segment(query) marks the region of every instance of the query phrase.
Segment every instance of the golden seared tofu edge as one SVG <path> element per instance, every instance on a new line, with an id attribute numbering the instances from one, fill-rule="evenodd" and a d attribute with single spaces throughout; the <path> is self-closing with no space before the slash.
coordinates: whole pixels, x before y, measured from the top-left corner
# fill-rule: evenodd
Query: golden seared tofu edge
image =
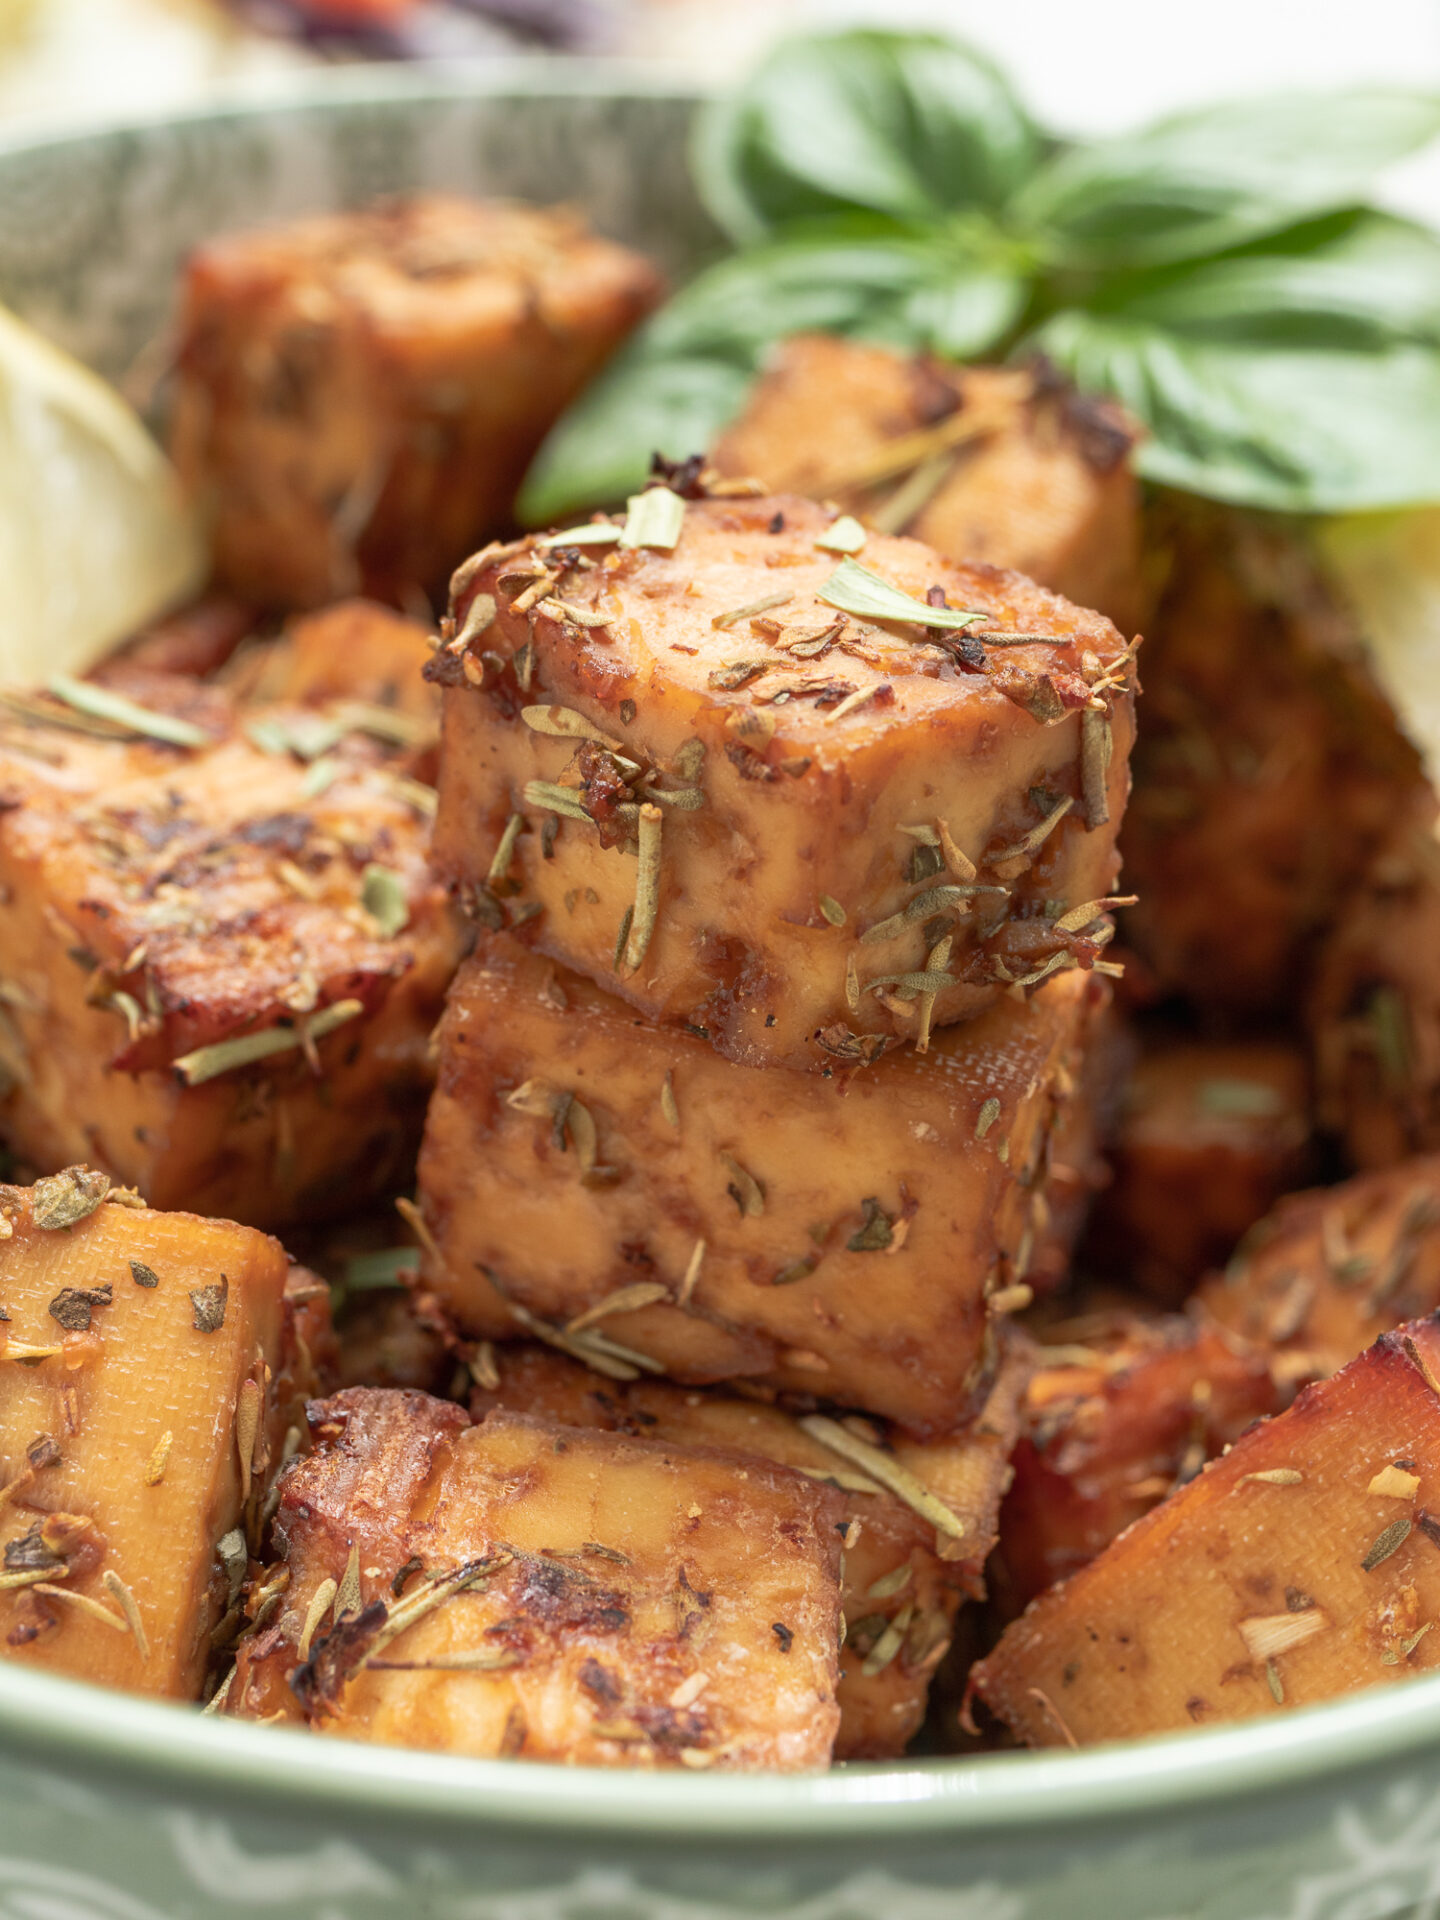
<path id="1" fill-rule="evenodd" d="M 686 500 L 658 488 L 637 498 L 675 502 L 662 549 L 615 542 L 570 546 L 535 538 L 480 553 L 459 571 L 448 634 L 429 671 L 444 684 L 443 769 L 435 841 L 436 863 L 486 928 L 511 930 L 548 956 L 591 976 L 652 1019 L 697 1029 L 728 1057 L 752 1066 L 818 1066 L 895 1040 L 923 1047 L 930 1029 L 979 1013 L 1012 986 L 1104 960 L 1133 725 L 1133 654 L 1112 626 L 1013 575 L 944 561 L 918 542 L 870 538 L 858 558 L 824 550 L 833 515 L 798 497 Z M 899 595 L 900 617 L 876 619 L 843 611 L 874 593 Z M 922 624 L 932 602 L 949 629 Z"/>
<path id="2" fill-rule="evenodd" d="M 226 1711 L 301 1716 L 322 1732 L 465 1753 L 606 1765 L 806 1769 L 828 1764 L 840 1716 L 835 1703 L 844 1504 L 832 1490 L 755 1456 L 689 1449 L 499 1412 L 473 1427 L 463 1410 L 414 1392 L 352 1389 L 312 1409 L 317 1448 L 284 1478 L 275 1529 L 290 1576 L 283 1615 L 271 1634 L 243 1644 Z"/>

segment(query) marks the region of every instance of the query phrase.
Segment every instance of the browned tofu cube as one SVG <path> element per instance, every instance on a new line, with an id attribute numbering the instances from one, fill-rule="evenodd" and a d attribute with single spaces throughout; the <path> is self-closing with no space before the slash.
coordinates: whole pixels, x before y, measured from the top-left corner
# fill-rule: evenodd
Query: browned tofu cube
<path id="1" fill-rule="evenodd" d="M 238 709 L 221 691 L 171 676 L 134 673 L 121 726 L 40 695 L 18 698 L 0 727 L 0 1131 L 16 1153 L 42 1171 L 83 1159 L 136 1186 L 160 1208 L 183 1204 L 266 1227 L 350 1207 L 401 1179 L 417 1139 L 431 1075 L 425 1047 L 458 952 L 458 926 L 426 862 L 429 791 L 402 772 L 414 729 L 386 708 L 341 703 Z M 69 730 L 90 723 L 103 737 Z"/>
<path id="2" fill-rule="evenodd" d="M 1038 1593 L 1075 1572 L 1263 1415 L 1279 1412 L 1290 1396 L 1274 1379 L 1264 1356 L 1241 1353 L 1213 1329 L 1199 1329 L 1185 1318 L 1118 1306 L 1077 1315 L 1046 1330 L 1023 1400 L 1021 1437 L 1012 1457 L 1013 1479 L 1001 1509 L 1000 1544 L 989 1571 L 993 1597 L 1003 1617 L 1016 1616 Z"/>
<path id="3" fill-rule="evenodd" d="M 978 1694 L 1012 1731 L 1031 1746 L 1081 1745 L 1256 1717 L 1405 1678 L 1440 1662 L 1430 1631 L 1440 1609 L 1440 1382 L 1440 1339 L 1431 1320 L 1389 1333 L 1330 1380 L 1304 1389 L 1290 1410 L 1249 1430 L 1224 1455 L 1115 1541 L 1097 1560 L 1035 1602 L 972 1675 Z"/>
<path id="4" fill-rule="evenodd" d="M 311 1407 L 317 1449 L 284 1477 L 274 1530 L 289 1574 L 280 1621 L 243 1643 L 226 1705 L 233 1713 L 301 1717 L 323 1733 L 477 1755 L 621 1766 L 801 1770 L 828 1764 L 840 1716 L 835 1703 L 843 1501 L 829 1488 L 754 1456 L 676 1446 L 498 1412 L 474 1427 L 460 1408 L 410 1392 L 354 1389 Z"/>
<path id="5" fill-rule="evenodd" d="M 1196 1296 L 1196 1308 L 1207 1319 L 1269 1355 L 1278 1376 L 1294 1381 L 1330 1375 L 1388 1328 L 1440 1308 L 1440 1159 L 1427 1157 L 1337 1185 L 1287 1197 L 1248 1235 L 1224 1274 L 1209 1279 Z"/>
<path id="6" fill-rule="evenodd" d="M 1035 1210 L 1035 1237 L 1023 1278 L 1036 1294 L 1052 1294 L 1071 1280 L 1077 1242 L 1082 1241 L 1097 1196 L 1103 1195 L 1112 1177 L 1108 1154 L 1116 1132 L 1123 1090 L 1134 1059 L 1132 1036 L 1111 994 L 1098 1001 L 1088 1021 L 1076 1085 L 1066 1093 L 1051 1139 L 1042 1202 Z"/>
<path id="7" fill-rule="evenodd" d="M 1166 1305 L 1179 1304 L 1207 1272 L 1224 1262 L 1240 1239 L 1284 1193 L 1303 1183 L 1312 1166 L 1308 1062 L 1302 1049 L 1278 1042 L 1224 1044 L 1163 1042 L 1139 1058 L 1126 1088 L 1117 1133 L 1109 1149 L 1114 1177 L 1098 1203 L 1086 1250 L 1098 1270 L 1118 1275 Z"/>
<path id="8" fill-rule="evenodd" d="M 700 1392 L 653 1380 L 619 1383 L 559 1354 L 527 1346 L 499 1349 L 491 1358 L 496 1385 L 477 1387 L 470 1404 L 476 1415 L 498 1406 L 573 1426 L 596 1427 L 678 1446 L 706 1446 L 753 1454 L 838 1487 L 852 1522 L 842 1566 L 842 1609 L 847 1628 L 840 1655 L 838 1759 L 899 1757 L 923 1720 L 930 1679 L 949 1647 L 959 1606 L 984 1593 L 983 1568 L 995 1540 L 999 1503 L 1007 1480 L 1028 1356 L 1012 1338 L 991 1392 L 976 1417 L 954 1433 L 923 1443 L 849 1415 L 838 1421 L 716 1391 Z M 864 1471 L 866 1461 L 894 1479 L 897 1493 Z M 937 1528 L 933 1501 L 941 1502 L 946 1530 Z"/>
<path id="9" fill-rule="evenodd" d="M 95 665 L 89 677 L 105 685 L 116 669 L 126 674 L 136 667 L 204 678 L 224 668 L 258 624 L 255 609 L 229 595 L 214 591 L 143 628 L 120 649 Z"/>
<path id="10" fill-rule="evenodd" d="M 1323 936 L 1306 1014 L 1315 1052 L 1319 1116 L 1326 1129 L 1339 1137 L 1352 1165 L 1376 1169 L 1394 1165 L 1410 1154 L 1440 1150 L 1440 975 L 1435 958 L 1440 937 L 1440 854 L 1435 797 L 1428 788 L 1414 796 Z"/>
<path id="11" fill-rule="evenodd" d="M 543 1337 L 609 1370 L 662 1372 L 694 1385 L 738 1376 L 876 1411 L 924 1433 L 944 1432 L 964 1422 L 988 1362 L 992 1295 L 1002 1311 L 1029 1298 L 1021 1283 L 1042 1217 L 1049 1141 L 1068 1098 L 1099 983 L 1077 972 L 1048 981 L 1028 1005 L 1007 999 L 980 1020 L 939 1033 L 930 1054 L 897 1053 L 851 1076 L 739 1068 L 695 1038 L 645 1024 L 590 983 L 499 943 L 458 975 L 439 1034 L 440 1074 L 420 1160 L 419 1197 L 430 1240 L 429 1285 L 466 1333 L 491 1338 Z"/>
<path id="12" fill-rule="evenodd" d="M 398 751 L 390 763 L 395 771 L 433 787 L 437 775 L 440 716 L 439 693 L 423 676 L 435 643 L 425 628 L 374 602 L 356 598 L 292 620 L 276 644 L 256 648 L 227 676 L 230 689 L 247 705 L 272 703 L 324 707 L 380 730 Z"/>
<path id="13" fill-rule="evenodd" d="M 257 673 L 243 691 L 246 699 L 309 705 L 346 701 L 384 710 L 394 718 L 398 743 L 407 744 L 435 748 L 439 727 L 439 699 L 423 675 L 435 643 L 426 628 L 372 601 L 354 598 L 290 620 L 279 643 L 257 651 Z"/>
<path id="14" fill-rule="evenodd" d="M 285 1301 L 288 1262 L 278 1243 L 250 1229 L 188 1214 L 151 1212 L 96 1172 L 76 1167 L 24 1188 L 0 1187 L 0 1439 L 5 1479 L 1 1507 L 0 1650 L 6 1658 L 104 1684 L 181 1699 L 198 1698 L 210 1656 L 210 1636 L 226 1610 L 228 1582 L 219 1543 L 239 1527 L 254 1533 L 275 1437 L 280 1376 L 304 1386 L 292 1339 L 301 1303 Z"/>
<path id="15" fill-rule="evenodd" d="M 191 256 L 183 291 L 172 447 L 180 472 L 213 513 L 216 574 L 230 589 L 263 605 L 308 606 L 362 590 L 392 601 L 438 583 L 468 550 L 510 520 L 517 484 L 549 427 L 661 295 L 657 273 L 641 256 L 590 233 L 575 213 L 435 195 L 218 238 Z"/>
<path id="16" fill-rule="evenodd" d="M 700 1029 L 721 1052 L 748 1065 L 815 1065 L 981 1012 L 1012 984 L 1093 963 L 1111 930 L 1102 913 L 1117 873 L 1114 836 L 1124 806 L 1133 715 L 1130 658 L 1113 627 L 1012 575 L 945 562 L 918 542 L 872 538 L 845 578 L 983 613 L 975 639 L 835 611 L 837 556 L 822 549 L 832 516 L 797 497 L 683 502 L 666 492 L 683 518 L 671 550 L 554 548 L 534 539 L 494 551 L 463 567 L 453 613 L 459 630 L 431 668 L 445 683 L 444 757 L 435 857 L 489 927 L 516 926 L 537 950 L 592 976 L 651 1018 Z"/>
<path id="17" fill-rule="evenodd" d="M 744 414 L 725 431 L 714 452 L 715 467 L 728 476 L 756 476 L 774 491 L 792 491 L 835 502 L 885 532 L 913 534 L 950 558 L 1016 569 L 1081 606 L 1097 608 L 1128 633 L 1140 617 L 1140 525 L 1138 489 L 1128 458 L 1136 430 L 1117 405 L 1079 396 L 1052 368 L 968 368 L 828 335 L 800 335 L 785 342 L 752 392 Z"/>
<path id="18" fill-rule="evenodd" d="M 1162 990 L 1183 993 L 1200 1009 L 1224 1016 L 1270 1016 L 1293 1023 L 1315 958 L 1317 937 L 1343 910 L 1397 817 L 1427 794 L 1420 763 L 1366 665 L 1358 632 L 1328 592 L 1305 548 L 1293 535 L 1226 508 L 1169 497 L 1158 511 L 1149 533 L 1168 580 L 1156 612 L 1146 625 L 1144 736 L 1135 759 L 1135 792 L 1123 834 L 1127 886 L 1140 903 L 1125 919 L 1124 937 L 1144 954 Z"/>

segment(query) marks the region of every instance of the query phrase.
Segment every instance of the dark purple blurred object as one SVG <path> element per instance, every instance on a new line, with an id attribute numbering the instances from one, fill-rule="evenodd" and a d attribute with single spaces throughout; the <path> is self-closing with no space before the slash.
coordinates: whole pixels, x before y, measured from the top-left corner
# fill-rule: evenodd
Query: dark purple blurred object
<path id="1" fill-rule="evenodd" d="M 538 48 L 570 52 L 604 52 L 612 41 L 613 9 L 602 0 L 226 0 L 232 11 L 256 32 L 302 41 L 322 57 L 339 59 L 432 60 Z"/>

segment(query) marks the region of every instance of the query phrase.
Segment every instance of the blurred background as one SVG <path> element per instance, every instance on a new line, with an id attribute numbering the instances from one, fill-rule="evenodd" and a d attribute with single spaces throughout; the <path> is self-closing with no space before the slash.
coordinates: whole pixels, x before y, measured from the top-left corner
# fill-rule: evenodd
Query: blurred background
<path id="1" fill-rule="evenodd" d="M 1285 86 L 1329 86 L 1379 79 L 1440 86 L 1440 3 L 1430 0 L 1210 0 L 1196 7 L 1156 6 L 1152 0 L 1008 0 L 697 0 L 0 0 L 0 137 L 14 137 L 48 124 L 163 111 L 216 99 L 286 92 L 318 66 L 377 59 L 464 61 L 546 50 L 643 61 L 713 87 L 744 67 L 780 31 L 834 22 L 930 23 L 963 34 L 1000 57 L 1046 122 L 1072 132 L 1109 130 L 1188 103 Z M 1440 156 L 1402 173 L 1391 192 L 1402 208 L 1440 220 Z"/>

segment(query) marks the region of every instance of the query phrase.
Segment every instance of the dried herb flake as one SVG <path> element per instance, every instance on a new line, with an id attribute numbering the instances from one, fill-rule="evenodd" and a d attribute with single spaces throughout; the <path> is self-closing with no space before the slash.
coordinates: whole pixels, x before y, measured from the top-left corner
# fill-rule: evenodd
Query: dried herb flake
<path id="1" fill-rule="evenodd" d="M 1367 1572 L 1372 1571 L 1393 1555 L 1404 1543 L 1412 1529 L 1413 1522 L 1409 1516 L 1404 1516 L 1385 1528 L 1372 1544 L 1361 1563 L 1362 1569 Z"/>
<path id="2" fill-rule="evenodd" d="M 196 1331 L 207 1334 L 219 1331 L 224 1324 L 228 1299 L 228 1277 L 222 1274 L 218 1284 L 190 1290 L 189 1296 L 192 1306 L 192 1323 Z"/>
<path id="3" fill-rule="evenodd" d="M 113 1297 L 112 1288 L 108 1283 L 95 1288 L 79 1289 L 67 1287 L 61 1290 L 50 1303 L 48 1310 L 50 1317 L 68 1332 L 84 1332 L 89 1330 L 94 1308 L 111 1305 Z"/>
<path id="4" fill-rule="evenodd" d="M 34 1225 L 41 1230 L 56 1231 L 67 1229 L 90 1215 L 102 1204 L 111 1187 L 108 1175 L 77 1165 L 36 1181 L 31 1191 L 31 1212 Z"/>

